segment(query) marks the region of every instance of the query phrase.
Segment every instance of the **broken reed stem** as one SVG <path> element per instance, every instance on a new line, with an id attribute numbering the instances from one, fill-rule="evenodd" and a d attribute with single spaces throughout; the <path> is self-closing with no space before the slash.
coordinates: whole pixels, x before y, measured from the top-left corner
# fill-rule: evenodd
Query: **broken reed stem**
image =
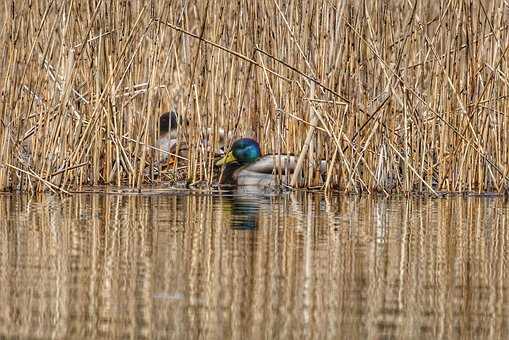
<path id="1" fill-rule="evenodd" d="M 36 174 L 19 168 L 7 163 L 5 163 L 5 167 L 6 166 L 34 178 L 46 185 L 48 189 L 54 193 L 58 191 L 70 195 L 70 193 L 64 189 L 59 187 L 48 181 Z"/>

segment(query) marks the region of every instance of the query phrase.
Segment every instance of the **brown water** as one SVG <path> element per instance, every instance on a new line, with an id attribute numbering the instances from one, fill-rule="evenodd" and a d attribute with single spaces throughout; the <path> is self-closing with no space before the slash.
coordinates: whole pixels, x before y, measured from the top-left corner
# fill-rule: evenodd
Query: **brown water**
<path id="1" fill-rule="evenodd" d="M 122 196 L 94 194 L 61 199 L 52 195 L 30 200 L 24 196 L 0 196 L 0 338 L 70 338 L 279 339 L 460 339 L 504 338 L 509 334 L 508 223 L 509 204 L 501 198 L 393 199 L 347 197 L 327 197 L 317 194 L 295 194 L 277 197 L 246 195 L 182 195 Z"/>

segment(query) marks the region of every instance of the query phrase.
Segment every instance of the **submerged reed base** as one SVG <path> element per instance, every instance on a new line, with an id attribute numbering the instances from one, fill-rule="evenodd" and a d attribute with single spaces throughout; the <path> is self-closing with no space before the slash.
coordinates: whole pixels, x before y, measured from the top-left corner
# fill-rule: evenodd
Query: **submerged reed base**
<path id="1" fill-rule="evenodd" d="M 293 154 L 299 157 L 303 186 L 357 193 L 450 192 L 506 192 L 509 186 L 508 21 L 504 2 L 467 2 L 458 0 L 430 2 L 408 1 L 344 1 L 338 2 L 306 1 L 288 4 L 281 1 L 206 1 L 166 2 L 161 0 L 69 2 L 36 0 L 4 3 L 0 16 L 0 190 L 70 192 L 83 186 L 108 185 L 134 187 L 175 180 L 212 186 L 217 178 L 213 155 L 221 143 L 220 129 L 224 129 L 226 149 L 238 137 L 252 136 L 260 142 L 263 154 Z M 178 140 L 188 149 L 185 157 L 165 162 L 157 146 L 159 114 L 175 108 L 188 122 L 177 129 Z M 325 178 L 316 177 L 318 160 L 326 160 L 327 167 Z"/>

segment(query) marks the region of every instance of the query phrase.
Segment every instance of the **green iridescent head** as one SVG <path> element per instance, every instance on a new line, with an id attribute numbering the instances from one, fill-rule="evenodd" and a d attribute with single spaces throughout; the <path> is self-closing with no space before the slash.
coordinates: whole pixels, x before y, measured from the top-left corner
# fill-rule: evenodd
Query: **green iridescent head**
<path id="1" fill-rule="evenodd" d="M 249 138 L 241 138 L 234 142 L 231 148 L 231 151 L 226 154 L 223 158 L 216 162 L 216 166 L 226 165 L 231 163 L 236 162 L 240 164 L 247 164 L 252 163 L 259 159 L 261 156 L 260 148 L 258 143 L 256 140 Z"/>

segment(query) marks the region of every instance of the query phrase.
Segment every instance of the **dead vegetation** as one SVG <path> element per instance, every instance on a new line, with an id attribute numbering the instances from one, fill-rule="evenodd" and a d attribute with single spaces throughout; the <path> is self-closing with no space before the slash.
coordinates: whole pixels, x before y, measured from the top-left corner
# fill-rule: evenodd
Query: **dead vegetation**
<path id="1" fill-rule="evenodd" d="M 316 160 L 327 159 L 327 177 L 320 182 L 324 189 L 350 192 L 477 191 L 507 191 L 509 171 L 507 53 L 509 41 L 507 22 L 508 7 L 504 2 L 440 1 L 433 2 L 405 1 L 304 1 L 290 4 L 280 1 L 93 1 L 85 2 L 36 0 L 3 3 L 0 18 L 0 190 L 65 191 L 85 185 L 107 184 L 134 187 L 164 180 L 157 162 L 160 156 L 156 146 L 159 113 L 174 108 L 190 122 L 179 130 L 179 139 L 189 145 L 187 160 L 178 159 L 164 174 L 174 178 L 182 174 L 190 182 L 214 183 L 213 149 L 199 142 L 205 139 L 217 147 L 220 127 L 228 133 L 227 144 L 239 136 L 256 136 L 264 153 L 292 153 L 300 156 L 302 172 L 310 186 L 316 185 Z"/>

